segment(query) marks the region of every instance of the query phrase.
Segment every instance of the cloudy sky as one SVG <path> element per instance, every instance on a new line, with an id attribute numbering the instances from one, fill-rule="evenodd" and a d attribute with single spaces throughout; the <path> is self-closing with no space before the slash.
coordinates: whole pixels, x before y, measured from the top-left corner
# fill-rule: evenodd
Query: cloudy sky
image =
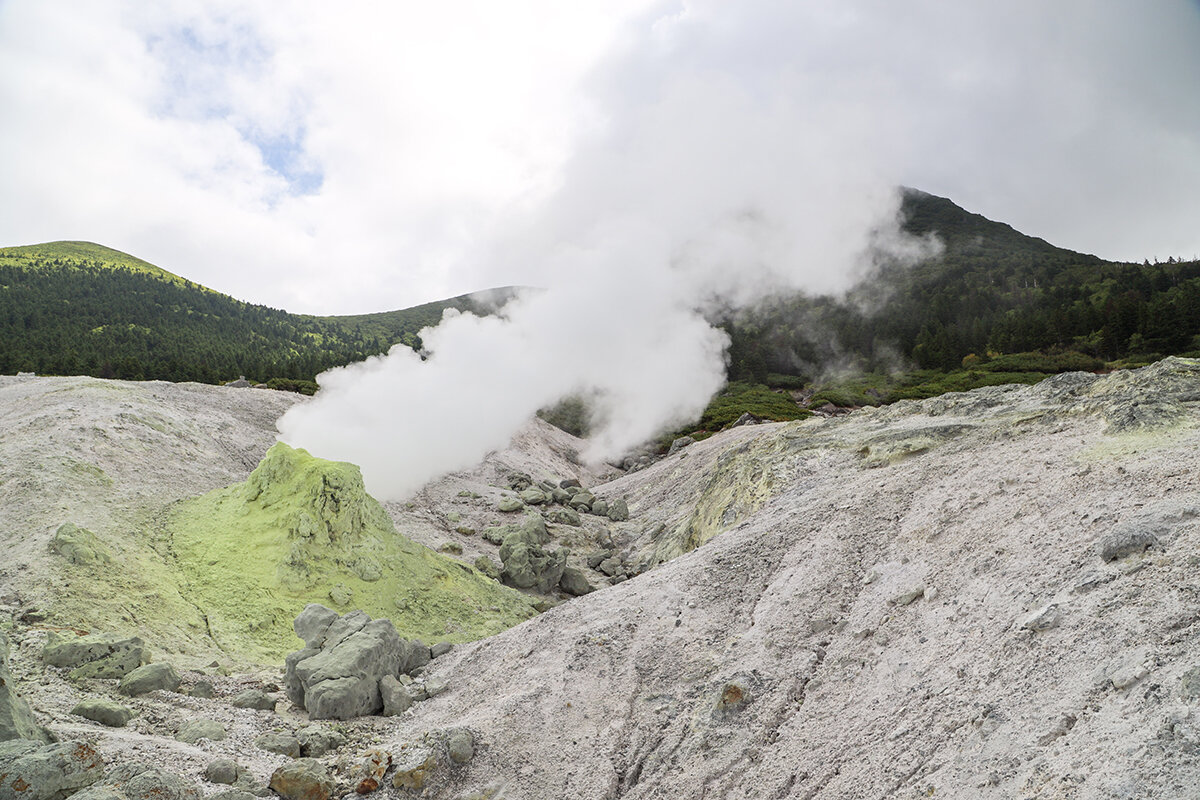
<path id="1" fill-rule="evenodd" d="M 1200 4 L 1192 0 L 948 2 L 708 0 L 446 0 L 439 2 L 0 0 L 0 246 L 79 238 L 116 247 L 236 297 L 305 313 L 354 313 L 396 308 L 487 286 L 562 281 L 587 250 L 592 279 L 603 279 L 606 231 L 640 245 L 663 233 L 665 258 L 688 252 L 740 254 L 747 219 L 769 234 L 763 263 L 805 262 L 801 284 L 822 290 L 844 283 L 845 246 L 889 208 L 883 186 L 914 185 L 1060 245 L 1115 259 L 1200 255 Z"/>

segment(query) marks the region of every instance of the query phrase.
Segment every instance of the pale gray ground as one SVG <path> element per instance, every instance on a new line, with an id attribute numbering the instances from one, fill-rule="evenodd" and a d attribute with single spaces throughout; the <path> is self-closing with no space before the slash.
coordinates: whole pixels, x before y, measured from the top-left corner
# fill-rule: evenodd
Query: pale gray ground
<path id="1" fill-rule="evenodd" d="M 1200 715 L 1181 679 L 1200 659 L 1200 362 L 1174 359 L 1135 373 L 1061 376 L 1036 387 L 999 387 L 828 419 L 735 429 L 595 489 L 600 496 L 629 498 L 632 518 L 611 527 L 633 563 L 666 562 L 633 579 L 566 603 L 497 637 L 456 648 L 427 669 L 451 688 L 398 718 L 353 721 L 343 759 L 374 741 L 395 749 L 435 729 L 468 725 L 479 743 L 469 765 L 440 769 L 425 797 L 590 798 L 918 798 L 1200 798 Z M 66 467 L 22 469 L 11 454 L 54 465 L 86 445 L 107 474 L 122 476 L 99 496 L 109 515 L 242 479 L 271 439 L 270 420 L 288 403 L 269 393 L 194 387 L 46 378 L 24 384 L 1 381 L 4 542 L 35 575 L 61 503 L 87 505 Z M 14 670 L 41 718 L 59 733 L 91 732 L 111 759 L 136 752 L 194 775 L 215 754 L 233 753 L 263 777 L 280 760 L 248 744 L 271 717 L 165 693 L 138 703 L 142 717 L 113 734 L 68 715 L 74 688 L 33 665 L 44 631 L 18 622 Z M 393 516 L 430 545 L 458 536 L 441 522 L 459 507 L 483 521 L 496 466 L 427 487 L 411 509 L 392 507 Z M 183 463 L 174 449 L 136 445 L 140 425 L 87 409 L 108 391 L 139 408 L 147 392 L 196 426 L 196 454 Z M 526 433 L 513 459 L 532 472 L 555 472 L 570 464 L 570 439 Z M 233 738 L 193 749 L 167 740 L 174 719 L 203 714 L 228 721 Z M 1158 545 L 1112 561 L 1099 557 L 1102 542 L 1129 532 L 1152 533 Z M 83 393 L 52 414 L 35 386 L 70 387 Z M 207 440 L 210 419 L 227 421 L 234 453 Z M 457 492 L 470 483 L 483 498 L 460 504 Z M 21 577 L 6 556 L 4 587 Z M 13 420 L 31 442 L 21 451 Z M 303 723 L 283 702 L 284 722 Z M 24 597 L 5 600 L 19 617 Z M 404 797 L 388 785 L 374 797 Z"/>

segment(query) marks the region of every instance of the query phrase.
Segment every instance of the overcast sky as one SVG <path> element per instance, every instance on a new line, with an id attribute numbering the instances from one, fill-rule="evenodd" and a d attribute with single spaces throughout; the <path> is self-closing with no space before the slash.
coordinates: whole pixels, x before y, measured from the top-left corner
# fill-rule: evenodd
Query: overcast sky
<path id="1" fill-rule="evenodd" d="M 867 214 L 888 210 L 872 192 L 897 182 L 921 188 L 1057 244 L 1116 260 L 1200 256 L 1200 4 L 1192 0 L 1025 0 L 990 2 L 826 0 L 822 2 L 593 0 L 379 2 L 0 0 L 0 246 L 79 238 L 115 247 L 238 298 L 306 313 L 355 313 L 396 308 L 489 286 L 562 280 L 539 247 L 604 247 L 591 223 L 634 209 L 642 225 L 709 248 L 705 221 L 774 200 L 811 213 L 820 225 L 792 236 L 831 239 L 862 227 Z M 806 254 L 790 240 L 775 251 L 779 258 L 823 258 L 830 240 Z M 806 286 L 834 289 L 841 281 L 809 268 Z"/>

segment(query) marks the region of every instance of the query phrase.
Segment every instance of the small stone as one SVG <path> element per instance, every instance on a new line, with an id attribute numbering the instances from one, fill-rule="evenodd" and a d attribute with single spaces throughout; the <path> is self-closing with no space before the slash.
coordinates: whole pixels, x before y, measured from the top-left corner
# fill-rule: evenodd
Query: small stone
<path id="1" fill-rule="evenodd" d="M 396 716 L 410 708 L 414 699 L 404 686 L 393 675 L 385 675 L 379 682 L 379 688 L 383 704 L 382 715 L 387 716 Z"/>
<path id="2" fill-rule="evenodd" d="M 270 779 L 269 788 L 287 800 L 329 800 L 334 792 L 334 781 L 322 764 L 314 759 L 304 758 L 288 763 L 275 770 Z"/>
<path id="3" fill-rule="evenodd" d="M 119 692 L 128 696 L 137 696 L 158 690 L 173 691 L 177 690 L 181 682 L 179 675 L 173 666 L 165 662 L 158 662 L 142 666 L 131 671 L 123 677 L 117 687 Z"/>
<path id="4" fill-rule="evenodd" d="M 475 528 L 465 525 L 460 525 L 455 528 L 456 533 L 465 536 L 474 536 L 477 532 Z"/>
<path id="5" fill-rule="evenodd" d="M 1180 694 L 1183 699 L 1188 700 L 1192 700 L 1200 697 L 1200 667 L 1196 667 L 1185 672 L 1181 679 Z"/>
<path id="6" fill-rule="evenodd" d="M 301 757 L 301 747 L 298 738 L 292 734 L 281 732 L 271 732 L 255 738 L 254 743 L 259 749 L 287 756 L 294 759 Z"/>
<path id="7" fill-rule="evenodd" d="M 351 590 L 343 584 L 336 584 L 330 591 L 328 596 L 333 603 L 340 607 L 348 606 L 352 601 L 353 595 Z"/>
<path id="8" fill-rule="evenodd" d="M 450 760 L 459 765 L 465 764 L 473 758 L 474 752 L 474 736 L 467 728 L 456 728 L 451 731 L 447 739 L 447 749 Z"/>
<path id="9" fill-rule="evenodd" d="M 1057 604 L 1051 603 L 1033 611 L 1021 619 L 1020 626 L 1024 629 L 1035 631 L 1044 631 L 1057 627 L 1060 621 L 1060 617 Z"/>
<path id="10" fill-rule="evenodd" d="M 581 482 L 577 479 L 572 478 L 559 481 L 559 486 L 561 489 L 568 490 L 572 488 L 581 488 Z"/>
<path id="11" fill-rule="evenodd" d="M 246 689 L 234 696 L 230 704 L 237 708 L 262 710 L 267 711 L 274 711 L 276 706 L 277 701 L 262 691 L 257 689 Z"/>
<path id="12" fill-rule="evenodd" d="M 233 785 L 237 780 L 244 770 L 231 758 L 218 758 L 208 764 L 203 774 L 206 781 L 218 784 Z"/>
<path id="13" fill-rule="evenodd" d="M 402 751 L 393 758 L 395 769 L 393 780 L 393 787 L 402 789 L 423 790 L 437 767 L 436 756 L 431 749 L 423 747 L 414 747 Z"/>
<path id="14" fill-rule="evenodd" d="M 200 719 L 187 722 L 180 729 L 175 738 L 179 741 L 194 745 L 202 739 L 206 739 L 210 741 L 221 741 L 225 739 L 227 734 L 225 728 L 217 721 L 205 719 Z"/>
<path id="15" fill-rule="evenodd" d="M 895 605 L 902 606 L 910 605 L 918 599 L 924 596 L 925 592 L 925 588 L 922 584 L 897 595 L 891 600 Z"/>
<path id="16" fill-rule="evenodd" d="M 449 689 L 448 684 L 443 680 L 439 678 L 428 678 L 425 683 L 425 691 L 427 698 L 432 698 L 444 693 Z"/>
<path id="17" fill-rule="evenodd" d="M 448 553 L 454 555 L 460 555 L 463 553 L 463 549 L 462 545 L 456 542 L 445 542 L 438 547 L 438 552 Z"/>
<path id="18" fill-rule="evenodd" d="M 89 698 L 82 701 L 72 709 L 71 713 L 110 727 L 124 727 L 133 716 L 130 709 L 110 700 L 99 698 Z"/>
<path id="19" fill-rule="evenodd" d="M 380 786 L 384 776 L 392 762 L 391 753 L 383 750 L 368 750 L 360 759 L 356 765 L 351 777 L 351 781 L 354 785 L 356 794 L 365 794 L 377 790 Z"/>

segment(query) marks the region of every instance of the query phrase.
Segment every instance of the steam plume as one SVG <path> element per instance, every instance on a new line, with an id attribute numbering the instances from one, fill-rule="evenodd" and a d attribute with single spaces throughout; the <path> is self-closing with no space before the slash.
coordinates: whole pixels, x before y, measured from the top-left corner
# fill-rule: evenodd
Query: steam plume
<path id="1" fill-rule="evenodd" d="M 900 199 L 888 169 L 890 145 L 848 102 L 794 79 L 788 48 L 760 55 L 782 60 L 766 77 L 738 75 L 725 48 L 705 38 L 704 19 L 662 18 L 596 77 L 596 92 L 606 120 L 595 135 L 579 144 L 555 192 L 512 213 L 476 258 L 482 283 L 525 282 L 547 289 L 523 294 L 494 318 L 455 313 L 421 335 L 431 354 L 426 362 L 402 346 L 383 357 L 324 373 L 315 401 L 291 410 L 278 424 L 283 439 L 323 456 L 360 464 L 371 492 L 386 498 L 401 498 L 439 474 L 476 463 L 488 450 L 500 448 L 536 410 L 575 392 L 598 398 L 600 424 L 585 456 L 595 460 L 616 455 L 666 428 L 696 417 L 723 382 L 725 335 L 705 322 L 703 312 L 714 302 L 741 307 L 783 290 L 839 291 L 862 273 L 870 247 L 886 247 L 902 258 L 915 252 L 895 224 Z M 665 46 L 685 52 L 655 61 L 652 54 Z M 691 67 L 664 69 L 666 61 Z"/>

